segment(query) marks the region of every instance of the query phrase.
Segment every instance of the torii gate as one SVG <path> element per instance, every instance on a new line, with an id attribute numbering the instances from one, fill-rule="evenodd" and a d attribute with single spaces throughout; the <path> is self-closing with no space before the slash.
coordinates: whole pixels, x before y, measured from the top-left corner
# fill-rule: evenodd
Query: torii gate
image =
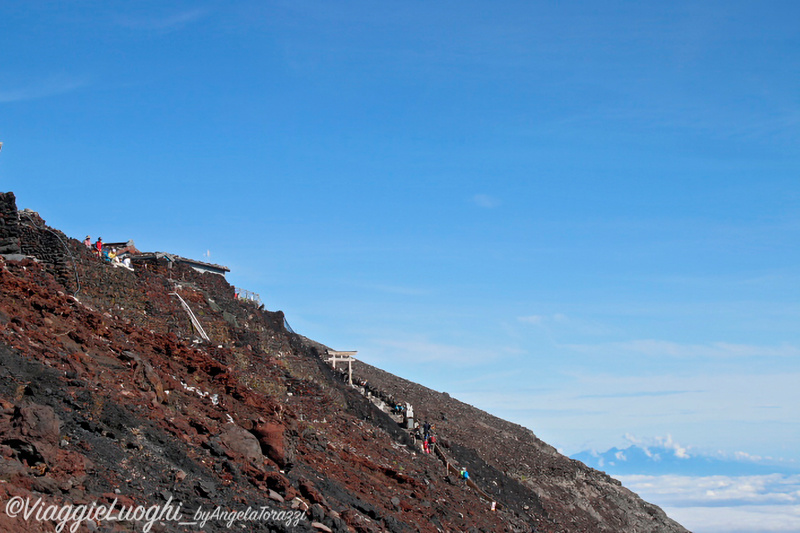
<path id="1" fill-rule="evenodd" d="M 357 351 L 337 351 L 328 349 L 327 354 L 329 357 L 325 360 L 331 364 L 334 370 L 336 367 L 336 362 L 348 362 L 348 384 L 352 386 L 352 366 L 353 358 L 357 353 Z"/>

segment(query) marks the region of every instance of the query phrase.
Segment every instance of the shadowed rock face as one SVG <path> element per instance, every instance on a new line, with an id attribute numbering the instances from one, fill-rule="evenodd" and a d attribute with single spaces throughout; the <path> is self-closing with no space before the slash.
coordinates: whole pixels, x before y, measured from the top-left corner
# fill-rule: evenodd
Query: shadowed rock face
<path id="1" fill-rule="evenodd" d="M 19 238 L 18 217 L 15 195 L 10 192 L 6 193 L 0 193 L 0 254 L 20 254 L 21 250 Z"/>
<path id="2" fill-rule="evenodd" d="M 564 457 L 523 428 L 491 416 L 448 397 L 358 362 L 355 373 L 399 400 L 411 402 L 421 417 L 434 423 L 447 458 L 468 468 L 481 491 L 501 505 L 494 513 L 482 495 L 446 473 L 444 464 L 433 455 L 419 453 L 397 422 L 357 391 L 346 386 L 320 358 L 326 347 L 285 330 L 282 312 L 270 312 L 238 300 L 222 275 L 198 273 L 185 266 L 148 265 L 131 272 L 99 261 L 80 242 L 45 228 L 38 217 L 14 218 L 13 194 L 0 197 L 0 243 L 32 252 L 46 247 L 45 261 L 0 259 L 0 481 L 0 501 L 25 495 L 58 505 L 119 502 L 118 505 L 156 505 L 180 501 L 186 519 L 198 508 L 236 510 L 266 506 L 276 511 L 303 510 L 303 519 L 296 526 L 279 520 L 246 522 L 247 531 L 462 532 L 685 531 L 655 507 L 642 501 L 606 475 Z M 52 531 L 53 523 L 8 516 L 0 510 L 0 531 Z M 212 342 L 198 342 L 191 322 L 174 291 L 188 303 Z M 96 525 L 109 531 L 131 531 L 142 524 L 104 522 Z M 202 531 L 230 531 L 223 520 L 209 520 Z M 54 249 L 59 237 L 68 245 L 75 264 L 57 259 L 71 255 Z M 153 531 L 197 531 L 168 521 Z M 37 238 L 40 231 L 57 237 Z"/>

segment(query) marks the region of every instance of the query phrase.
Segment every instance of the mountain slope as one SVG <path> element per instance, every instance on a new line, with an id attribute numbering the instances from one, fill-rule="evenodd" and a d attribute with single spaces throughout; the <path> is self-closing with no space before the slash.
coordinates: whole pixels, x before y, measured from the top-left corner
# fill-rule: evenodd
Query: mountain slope
<path id="1" fill-rule="evenodd" d="M 686 531 L 654 507 L 642 501 L 603 474 L 561 456 L 527 430 L 482 413 L 444 396 L 359 363 L 355 369 L 376 387 L 414 404 L 425 419 L 448 418 L 437 423 L 447 457 L 471 470 L 478 484 L 471 488 L 448 474 L 437 456 L 421 453 L 393 418 L 355 388 L 347 387 L 323 360 L 326 347 L 286 330 L 283 314 L 237 299 L 233 289 L 220 274 L 200 273 L 180 262 L 158 259 L 136 263 L 134 271 L 112 267 L 75 240 L 45 226 L 36 213 L 17 213 L 14 194 L 0 195 L 0 373 L 0 496 L 5 502 L 15 495 L 56 505 L 101 503 L 133 507 L 180 502 L 184 520 L 189 522 L 198 508 L 229 511 L 266 508 L 285 514 L 238 523 L 248 531 L 451 531 Z M 0 531 L 50 531 L 58 520 L 15 517 L 0 512 Z M 153 524 L 153 531 L 229 531 L 227 522 L 218 517 L 203 524 L 182 525 L 175 519 Z M 141 530 L 143 522 L 83 521 L 81 528 L 115 531 Z M 211 342 L 201 341 L 181 300 L 190 308 Z M 293 510 L 304 513 L 295 523 L 288 518 Z M 492 512 L 487 497 L 501 504 Z"/>
<path id="2" fill-rule="evenodd" d="M 498 418 L 457 400 L 444 393 L 439 393 L 359 362 L 355 366 L 355 374 L 368 380 L 370 386 L 381 389 L 398 398 L 404 398 L 411 402 L 420 420 L 427 420 L 435 425 L 444 445 L 452 456 L 478 474 L 479 478 L 497 494 L 498 499 L 522 514 L 546 518 L 555 531 L 686 531 L 670 520 L 658 507 L 643 501 L 610 476 L 560 454 L 552 447 L 541 441 L 528 429 Z"/>

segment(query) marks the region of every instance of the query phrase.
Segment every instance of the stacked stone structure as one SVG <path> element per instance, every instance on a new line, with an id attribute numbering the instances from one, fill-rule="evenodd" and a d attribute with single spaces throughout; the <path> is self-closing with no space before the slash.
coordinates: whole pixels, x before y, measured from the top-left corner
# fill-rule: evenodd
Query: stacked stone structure
<path id="1" fill-rule="evenodd" d="M 28 210 L 18 211 L 14 192 L 0 193 L 0 254 L 13 256 L 20 254 L 33 257 L 51 271 L 58 281 L 70 290 L 74 290 L 75 283 L 73 267 L 66 248 L 66 244 L 69 239 L 62 233 L 60 235 L 46 226 L 45 222 L 36 212 Z"/>
<path id="2" fill-rule="evenodd" d="M 0 193 L 0 254 L 4 255 L 21 253 L 19 228 L 19 217 L 17 209 L 15 196 L 12 191 L 7 193 Z"/>

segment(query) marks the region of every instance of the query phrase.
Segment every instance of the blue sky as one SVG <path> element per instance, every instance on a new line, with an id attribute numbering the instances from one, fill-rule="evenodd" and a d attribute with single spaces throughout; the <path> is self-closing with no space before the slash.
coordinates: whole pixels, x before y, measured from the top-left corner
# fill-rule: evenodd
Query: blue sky
<path id="1" fill-rule="evenodd" d="M 73 238 L 134 239 L 140 249 L 169 251 L 229 265 L 231 282 L 260 293 L 268 309 L 282 309 L 295 330 L 338 349 L 354 349 L 366 361 L 517 422 L 566 452 L 623 445 L 627 433 L 646 439 L 668 434 L 694 447 L 800 460 L 800 253 L 800 135 L 800 5 L 795 2 L 313 2 L 4 2 L 0 19 L 0 184 Z"/>

